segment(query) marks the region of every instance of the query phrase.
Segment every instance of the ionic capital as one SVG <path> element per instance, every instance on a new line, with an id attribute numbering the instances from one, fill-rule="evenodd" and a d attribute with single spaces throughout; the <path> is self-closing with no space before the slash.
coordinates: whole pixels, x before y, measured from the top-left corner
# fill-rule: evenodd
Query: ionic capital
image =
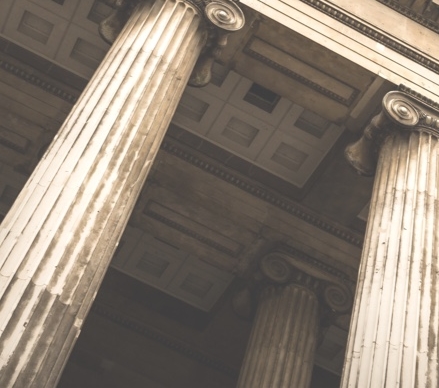
<path id="1" fill-rule="evenodd" d="M 321 269 L 304 268 L 296 263 L 293 257 L 283 252 L 278 251 L 269 254 L 263 257 L 260 263 L 260 268 L 262 273 L 265 277 L 265 282 L 280 285 L 295 284 L 307 288 L 315 294 L 319 301 L 322 307 L 328 308 L 332 313 L 343 314 L 349 311 L 352 306 L 352 293 L 348 286 L 342 283 L 341 280 L 326 273 Z"/>
<path id="2" fill-rule="evenodd" d="M 199 87 L 205 86 L 210 82 L 212 74 L 212 67 L 215 60 L 218 59 L 223 48 L 227 45 L 228 35 L 233 32 L 240 30 L 245 25 L 245 18 L 243 13 L 234 0 L 186 0 L 196 5 L 199 9 L 201 14 L 203 14 L 207 29 L 207 37 L 205 46 L 196 64 L 188 83 L 190 86 Z"/>
<path id="3" fill-rule="evenodd" d="M 245 20 L 243 13 L 234 0 L 182 0 L 185 2 L 192 5 L 199 10 L 200 15 L 204 16 L 206 22 L 212 27 L 225 32 L 233 32 L 242 28 L 244 24 Z"/>
<path id="4" fill-rule="evenodd" d="M 319 303 L 322 318 L 329 320 L 346 313 L 351 309 L 353 300 L 352 293 L 353 285 L 343 273 L 316 260 L 305 260 L 289 246 L 284 249 L 279 249 L 265 255 L 260 261 L 258 271 L 254 273 L 252 284 L 247 288 L 236 294 L 233 300 L 233 306 L 236 313 L 242 317 L 248 317 L 255 307 L 256 303 L 254 299 L 259 292 L 267 287 L 281 287 L 294 284 L 305 288 L 314 293 Z"/>
<path id="5" fill-rule="evenodd" d="M 184 3 L 192 7 L 201 16 L 205 31 L 205 45 L 189 80 L 189 85 L 199 87 L 207 85 L 211 79 L 211 71 L 213 63 L 219 56 L 222 50 L 227 44 L 227 38 L 229 33 L 240 30 L 245 25 L 245 18 L 242 11 L 235 1 L 231 0 L 171 0 L 177 3 Z M 105 2 L 114 9 L 110 16 L 101 22 L 99 26 L 99 33 L 105 41 L 111 44 L 116 40 L 126 22 L 140 1 L 149 1 L 153 2 L 155 0 L 106 0 Z"/>
<path id="6" fill-rule="evenodd" d="M 377 163 L 380 147 L 385 138 L 396 132 L 423 132 L 439 138 L 439 109 L 432 103 L 427 102 L 408 93 L 401 91 L 391 91 L 384 96 L 382 103 L 382 109 L 380 113 L 372 119 L 370 123 L 365 129 L 361 138 L 356 142 L 348 146 L 345 151 L 345 155 L 348 161 L 360 175 L 370 176 L 374 175 Z"/>

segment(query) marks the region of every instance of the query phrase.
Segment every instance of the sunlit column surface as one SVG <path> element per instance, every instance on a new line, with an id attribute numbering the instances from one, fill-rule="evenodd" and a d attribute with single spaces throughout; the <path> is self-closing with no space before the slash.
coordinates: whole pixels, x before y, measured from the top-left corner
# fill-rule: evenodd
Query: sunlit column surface
<path id="1" fill-rule="evenodd" d="M 229 5 L 227 0 L 216 2 L 209 8 L 208 1 L 172 0 L 139 1 L 109 52 L 1 225 L 0 234 L 0 387 L 54 387 L 75 341 L 114 251 L 197 59 L 208 37 L 207 31 L 220 25 L 237 29 L 233 12 L 238 7 Z M 119 20 L 117 14 L 110 24 L 110 28 Z"/>
<path id="2" fill-rule="evenodd" d="M 382 113 L 371 122 L 361 140 L 347 149 L 347 157 L 359 171 L 365 173 L 373 173 L 373 154 L 378 152 L 379 156 L 361 265 L 348 343 L 342 386 L 359 388 L 400 387 L 438 387 L 438 336 L 439 332 L 438 255 L 439 240 L 438 215 L 438 161 L 439 112 L 435 103 L 422 101 L 400 92 L 391 92 L 384 97 Z"/>
<path id="3" fill-rule="evenodd" d="M 263 290 L 259 294 L 257 311 L 238 382 L 238 388 L 266 388 L 283 387 L 308 388 L 311 380 L 318 336 L 323 322 L 327 325 L 340 314 L 344 314 L 350 310 L 352 303 L 350 287 L 344 284 L 344 277 L 342 273 L 328 266 L 315 265 L 311 260 L 304 262 L 288 251 L 276 250 L 263 257 L 260 264 L 261 273 L 255 276 L 260 284 L 255 288 Z M 234 304 L 235 311 L 239 312 L 238 308 L 245 306 L 242 302 Z"/>

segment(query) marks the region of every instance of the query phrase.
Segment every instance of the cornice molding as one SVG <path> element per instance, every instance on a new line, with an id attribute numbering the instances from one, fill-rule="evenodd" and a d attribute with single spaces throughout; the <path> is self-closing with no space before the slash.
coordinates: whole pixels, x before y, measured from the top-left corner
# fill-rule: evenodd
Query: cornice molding
<path id="1" fill-rule="evenodd" d="M 439 110 L 439 103 L 436 102 L 413 90 L 409 88 L 402 84 L 398 86 L 398 90 L 407 94 L 418 100 L 424 104 L 427 105 L 433 109 L 438 110 Z"/>
<path id="2" fill-rule="evenodd" d="M 161 145 L 161 149 L 183 160 L 248 193 L 314 226 L 348 243 L 358 247 L 362 247 L 363 239 L 348 229 L 322 219 L 313 214 L 307 209 L 290 200 L 286 199 L 280 195 L 266 188 L 257 185 L 248 179 L 243 178 L 209 160 L 199 157 L 180 145 L 169 140 L 165 139 Z"/>
<path id="3" fill-rule="evenodd" d="M 25 70 L 24 69 L 4 60 L 0 59 L 0 69 L 1 69 L 31 84 L 55 96 L 72 104 L 76 102 L 78 97 L 69 93 L 64 90 L 33 74 Z"/>
<path id="4" fill-rule="evenodd" d="M 421 65 L 438 74 L 439 74 L 439 63 L 432 60 L 424 56 L 407 46 L 400 43 L 385 35 L 378 30 L 373 28 L 333 6 L 325 2 L 318 0 L 299 0 L 302 2 L 314 8 L 366 36 L 380 43 L 390 49 Z"/>
<path id="5" fill-rule="evenodd" d="M 436 22 L 414 11 L 410 8 L 406 6 L 402 5 L 396 0 L 375 0 L 385 5 L 402 14 L 412 20 L 433 31 L 439 34 L 439 23 Z"/>
<path id="6" fill-rule="evenodd" d="M 98 303 L 93 303 L 92 312 L 111 321 L 112 322 L 122 326 L 125 328 L 156 342 L 160 343 L 161 345 L 186 357 L 194 360 L 202 364 L 218 371 L 226 375 L 235 379 L 238 377 L 239 372 L 218 360 L 212 358 L 203 353 L 188 346 L 176 340 L 156 331 L 137 321 L 119 313 L 113 309 Z"/>

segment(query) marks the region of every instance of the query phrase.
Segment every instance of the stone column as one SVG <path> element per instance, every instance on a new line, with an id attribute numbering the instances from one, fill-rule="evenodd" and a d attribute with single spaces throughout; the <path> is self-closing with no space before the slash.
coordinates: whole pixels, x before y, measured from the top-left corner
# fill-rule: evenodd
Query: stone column
<path id="1" fill-rule="evenodd" d="M 196 61 L 206 41 L 207 35 L 212 36 L 215 25 L 226 30 L 238 29 L 244 21 L 238 7 L 227 1 L 156 0 L 139 2 L 114 44 L 1 225 L 0 234 L 0 387 L 54 387 L 75 341 L 143 184 Z M 110 21 L 110 27 L 116 27 L 123 18 L 119 12 Z M 129 10 L 129 4 L 118 0 L 119 11 Z"/>
<path id="2" fill-rule="evenodd" d="M 268 286 L 261 293 L 258 309 L 240 376 L 238 384 L 239 388 L 286 387 L 300 388 L 309 386 L 313 364 L 318 322 L 318 303 L 315 294 L 305 287 L 294 284 L 283 286 Z"/>
<path id="3" fill-rule="evenodd" d="M 321 317 L 329 313 L 345 312 L 351 307 L 351 298 L 347 287 L 331 283 L 307 274 L 292 266 L 286 256 L 279 253 L 275 253 L 265 256 L 261 263 L 261 269 L 265 277 L 269 279 L 269 284 L 264 286 L 259 299 L 257 311 L 237 387 L 242 388 L 279 388 L 284 387 L 309 388 L 314 362 L 314 358 Z M 322 310 L 323 304 L 326 309 L 326 314 Z"/>
<path id="4" fill-rule="evenodd" d="M 439 267 L 438 258 L 439 236 L 438 220 L 439 134 L 439 106 L 402 92 L 390 92 L 384 98 L 382 111 L 366 129 L 361 140 L 347 148 L 347 157 L 360 172 L 367 174 L 373 173 L 375 161 L 373 156 L 379 153 L 379 157 L 365 241 L 360 269 L 342 382 L 342 387 L 387 387 L 439 387 L 438 364 L 439 315 Z"/>

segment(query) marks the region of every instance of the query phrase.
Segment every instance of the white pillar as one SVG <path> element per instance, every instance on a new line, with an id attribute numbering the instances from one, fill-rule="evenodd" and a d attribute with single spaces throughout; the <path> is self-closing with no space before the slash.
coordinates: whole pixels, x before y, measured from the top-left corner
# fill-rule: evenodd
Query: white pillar
<path id="1" fill-rule="evenodd" d="M 115 249 L 193 68 L 206 39 L 206 27 L 200 7 L 206 5 L 198 1 L 182 0 L 158 0 L 140 2 L 43 158 L 0 227 L 0 387 L 54 387 L 66 361 Z M 221 18 L 220 23 L 227 24 L 236 6 L 221 7 L 221 0 L 212 11 Z"/>
<path id="2" fill-rule="evenodd" d="M 318 334 L 322 318 L 327 323 L 350 310 L 352 303 L 350 288 L 345 282 L 346 278 L 343 273 L 323 264 L 317 266 L 314 260 L 303 260 L 303 256 L 287 247 L 279 248 L 263 257 L 260 263 L 260 272 L 254 275 L 254 290 L 262 288 L 258 303 L 258 307 L 237 386 L 241 388 L 268 388 L 281 387 L 308 388 L 311 380 Z M 234 300 L 234 306 L 239 316 L 245 316 L 241 312 L 250 311 L 252 293 L 247 292 Z"/>
<path id="3" fill-rule="evenodd" d="M 268 286 L 262 291 L 255 320 L 237 386 L 241 388 L 267 388 L 282 387 L 309 388 L 314 362 L 314 357 L 318 328 L 318 301 L 314 292 L 303 286 L 295 284 L 290 284 L 285 286 Z"/>
<path id="4" fill-rule="evenodd" d="M 380 152 L 359 276 L 345 362 L 342 386 L 359 388 L 426 387 L 439 387 L 438 364 L 439 309 L 439 271 L 438 254 L 439 242 L 438 211 L 439 143 L 439 112 L 431 106 L 400 92 L 391 92 L 383 99 L 383 111 L 366 130 L 362 139 L 347 150 L 347 155 L 363 172 L 369 169 L 371 159 L 363 161 L 368 152 Z"/>

